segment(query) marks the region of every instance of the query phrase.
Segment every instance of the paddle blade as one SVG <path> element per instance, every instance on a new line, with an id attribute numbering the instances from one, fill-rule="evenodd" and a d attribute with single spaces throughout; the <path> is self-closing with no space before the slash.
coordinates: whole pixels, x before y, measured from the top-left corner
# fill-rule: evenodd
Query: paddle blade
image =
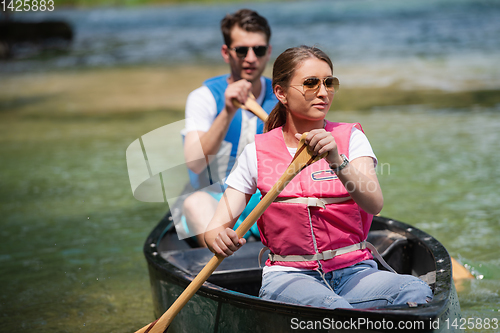
<path id="1" fill-rule="evenodd" d="M 474 276 L 462 265 L 455 259 L 453 257 L 451 258 L 452 264 L 452 273 L 454 281 L 456 281 L 464 279 L 474 279 Z"/>

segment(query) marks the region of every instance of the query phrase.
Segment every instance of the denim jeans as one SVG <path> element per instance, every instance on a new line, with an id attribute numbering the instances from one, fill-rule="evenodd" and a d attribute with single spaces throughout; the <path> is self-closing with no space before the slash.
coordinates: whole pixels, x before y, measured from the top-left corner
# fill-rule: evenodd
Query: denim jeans
<path id="1" fill-rule="evenodd" d="M 378 270 L 376 262 L 372 260 L 366 260 L 355 265 L 323 274 L 320 270 L 302 271 L 298 272 L 288 271 L 272 271 L 264 273 L 259 296 L 264 299 L 275 300 L 289 303 L 330 308 L 357 308 L 357 309 L 395 304 L 404 304 L 408 302 L 425 303 L 431 301 L 433 296 L 431 289 L 426 283 L 414 276 L 394 273 Z"/>

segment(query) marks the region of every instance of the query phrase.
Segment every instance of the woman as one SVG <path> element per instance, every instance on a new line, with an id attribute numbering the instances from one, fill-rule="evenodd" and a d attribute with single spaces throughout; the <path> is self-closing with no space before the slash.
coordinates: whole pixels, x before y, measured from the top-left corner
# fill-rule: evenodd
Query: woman
<path id="1" fill-rule="evenodd" d="M 379 213 L 383 205 L 383 196 L 375 173 L 376 158 L 359 124 L 334 123 L 325 120 L 338 84 L 338 79 L 333 76 L 333 65 L 325 53 L 314 47 L 302 46 L 286 50 L 276 59 L 273 70 L 273 90 L 279 101 L 266 122 L 266 133 L 256 136 L 255 143 L 247 146 L 239 159 L 237 168 L 227 179 L 228 188 L 205 234 L 205 239 L 211 251 L 222 256 L 229 256 L 247 242 L 231 229 L 240 212 L 258 187 L 264 196 L 283 173 L 295 154 L 302 133 L 307 132 L 306 143 L 319 154 L 327 153 L 326 157 L 306 168 L 293 179 L 263 214 L 258 222 L 262 242 L 272 251 L 263 270 L 263 279 L 260 294 L 261 298 L 313 306 L 332 308 L 362 308 L 394 304 L 423 303 L 432 300 L 432 292 L 426 283 L 413 276 L 379 271 L 366 242 L 373 215 Z"/>

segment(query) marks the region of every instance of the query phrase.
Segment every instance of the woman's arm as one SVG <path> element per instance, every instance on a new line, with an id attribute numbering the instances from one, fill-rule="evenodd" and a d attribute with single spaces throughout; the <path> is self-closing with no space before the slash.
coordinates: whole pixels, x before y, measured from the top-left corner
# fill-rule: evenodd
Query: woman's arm
<path id="1" fill-rule="evenodd" d="M 356 158 L 343 169 L 337 173 L 337 175 L 351 196 L 360 207 L 368 213 L 374 215 L 378 214 L 382 210 L 383 204 L 383 197 L 376 173 L 373 158 L 364 156 Z"/>
<path id="2" fill-rule="evenodd" d="M 239 238 L 233 228 L 236 222 L 246 206 L 252 195 L 250 194 L 246 194 L 231 187 L 228 187 L 218 205 L 214 216 L 208 226 L 204 235 L 206 244 L 211 251 L 221 256 L 226 257 L 232 255 L 240 246 L 245 244 L 246 240 L 243 238 Z"/>
<path id="3" fill-rule="evenodd" d="M 368 213 L 375 215 L 379 213 L 383 206 L 383 197 L 374 166 L 373 158 L 367 156 L 356 158 L 344 168 L 337 173 L 338 178 L 344 185 L 349 194 L 359 206 Z M 335 168 L 339 166 L 343 163 L 343 158 L 339 155 L 337 145 L 331 133 L 321 129 L 316 129 L 309 132 L 306 141 L 313 150 L 320 154 L 327 152 L 329 153 L 325 158 L 331 167 Z M 301 135 L 296 133 L 296 137 Z"/>

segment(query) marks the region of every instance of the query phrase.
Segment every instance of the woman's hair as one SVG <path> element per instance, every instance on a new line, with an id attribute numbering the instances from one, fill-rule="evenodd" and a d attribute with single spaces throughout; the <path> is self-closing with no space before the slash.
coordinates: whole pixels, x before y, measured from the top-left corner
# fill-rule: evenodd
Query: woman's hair
<path id="1" fill-rule="evenodd" d="M 301 46 L 290 48 L 281 53 L 275 61 L 273 68 L 273 77 L 272 82 L 273 90 L 278 85 L 285 89 L 287 89 L 294 74 L 296 69 L 307 59 L 314 58 L 325 61 L 333 71 L 333 65 L 328 55 L 318 48 L 301 45 Z M 278 102 L 272 111 L 269 115 L 264 128 L 264 132 L 272 131 L 270 130 L 284 125 L 286 121 L 286 107 L 279 100 Z"/>

